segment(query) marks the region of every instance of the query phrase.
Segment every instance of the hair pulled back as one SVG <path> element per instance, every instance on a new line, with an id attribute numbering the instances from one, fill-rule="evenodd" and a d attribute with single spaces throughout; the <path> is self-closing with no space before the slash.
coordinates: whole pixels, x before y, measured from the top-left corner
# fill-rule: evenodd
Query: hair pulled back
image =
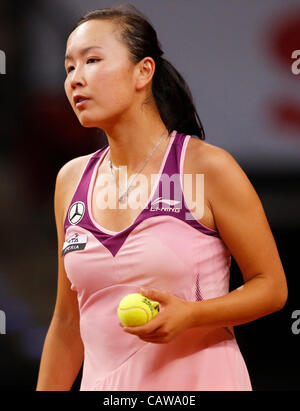
<path id="1" fill-rule="evenodd" d="M 143 14 L 133 6 L 129 4 L 123 4 L 118 6 L 110 8 L 104 8 L 91 11 L 80 18 L 73 30 L 85 22 L 92 20 L 111 20 L 118 24 L 120 29 L 119 34 L 121 39 L 128 48 L 130 58 L 135 65 L 145 57 L 151 57 L 155 62 L 155 72 L 152 81 L 152 93 L 161 118 L 169 132 L 176 130 L 184 134 L 198 136 L 200 140 L 205 140 L 205 135 L 203 127 L 195 107 L 192 95 L 188 85 L 182 76 L 168 60 L 163 57 L 163 52 L 155 30 L 151 24 Z"/>

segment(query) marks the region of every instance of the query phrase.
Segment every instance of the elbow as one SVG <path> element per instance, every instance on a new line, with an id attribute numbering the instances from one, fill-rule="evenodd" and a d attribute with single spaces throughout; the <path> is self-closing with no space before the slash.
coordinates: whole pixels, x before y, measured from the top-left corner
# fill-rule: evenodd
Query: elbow
<path id="1" fill-rule="evenodd" d="M 278 273 L 272 273 L 272 275 L 268 275 L 266 274 L 263 276 L 265 281 L 264 287 L 266 300 L 265 299 L 267 310 L 271 313 L 282 310 L 287 303 L 288 295 L 288 290 L 286 278 L 285 274 L 283 270 Z"/>
<path id="2" fill-rule="evenodd" d="M 286 290 L 280 302 L 281 304 L 279 309 L 285 308 L 284 307 L 286 304 L 288 297 L 288 290 L 286 287 Z"/>
<path id="3" fill-rule="evenodd" d="M 286 304 L 288 297 L 288 289 L 286 284 L 279 287 L 275 290 L 272 303 L 272 308 L 273 306 L 272 312 L 281 311 L 279 310 L 283 309 Z"/>

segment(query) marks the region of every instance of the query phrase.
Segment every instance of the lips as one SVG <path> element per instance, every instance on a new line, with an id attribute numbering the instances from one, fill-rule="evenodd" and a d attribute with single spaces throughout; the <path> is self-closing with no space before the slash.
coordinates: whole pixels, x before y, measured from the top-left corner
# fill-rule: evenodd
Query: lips
<path id="1" fill-rule="evenodd" d="M 89 98 L 85 96 L 81 95 L 75 95 L 73 98 L 74 104 L 75 104 L 77 108 L 78 107 L 82 105 L 89 100 Z"/>

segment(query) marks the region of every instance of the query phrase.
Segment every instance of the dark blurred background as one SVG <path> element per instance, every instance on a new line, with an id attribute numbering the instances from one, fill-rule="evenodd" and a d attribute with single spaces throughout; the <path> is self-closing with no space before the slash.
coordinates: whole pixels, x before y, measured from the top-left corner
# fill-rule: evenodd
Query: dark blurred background
<path id="1" fill-rule="evenodd" d="M 300 390 L 300 361 L 299 352 L 300 334 L 292 333 L 292 313 L 300 308 L 300 284 L 298 267 L 300 216 L 300 75 L 292 72 L 292 52 L 300 49 L 300 0 L 249 0 L 216 0 L 165 0 L 157 3 L 142 0 L 130 2 L 149 18 L 156 30 L 167 57 L 187 80 L 193 94 L 199 115 L 204 125 L 208 142 L 224 148 L 234 156 L 248 176 L 260 197 L 270 224 L 287 277 L 289 289 L 289 299 L 283 310 L 245 325 L 235 327 L 236 336 L 248 367 L 254 390 Z M 0 308 L 6 315 L 5 334 L 0 334 L 0 390 L 35 390 L 41 352 L 55 304 L 57 279 L 57 248 L 53 201 L 56 175 L 61 166 L 74 157 L 94 152 L 106 143 L 105 137 L 96 130 L 81 127 L 64 94 L 64 54 L 68 34 L 81 15 L 90 10 L 124 3 L 120 1 L 63 0 L 13 1 L 2 0 L 0 4 L 0 48 L 6 55 L 5 71 L 0 74 L 1 99 L 0 216 L 1 231 L 0 264 Z M 241 273 L 233 259 L 231 287 L 235 288 L 242 283 Z M 79 375 L 72 390 L 77 390 L 80 383 Z"/>

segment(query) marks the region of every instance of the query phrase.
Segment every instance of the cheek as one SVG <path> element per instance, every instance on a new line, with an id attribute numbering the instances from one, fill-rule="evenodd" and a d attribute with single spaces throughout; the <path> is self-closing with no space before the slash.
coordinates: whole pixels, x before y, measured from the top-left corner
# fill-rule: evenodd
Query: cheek
<path id="1" fill-rule="evenodd" d="M 71 91 L 68 79 L 66 78 L 64 82 L 64 89 L 67 97 L 70 103 L 71 101 Z"/>
<path id="2" fill-rule="evenodd" d="M 95 79 L 95 83 L 99 98 L 101 99 L 105 97 L 107 104 L 120 105 L 124 105 L 131 101 L 133 90 L 132 80 L 129 72 L 123 68 L 117 67 L 107 67 L 99 71 Z"/>

